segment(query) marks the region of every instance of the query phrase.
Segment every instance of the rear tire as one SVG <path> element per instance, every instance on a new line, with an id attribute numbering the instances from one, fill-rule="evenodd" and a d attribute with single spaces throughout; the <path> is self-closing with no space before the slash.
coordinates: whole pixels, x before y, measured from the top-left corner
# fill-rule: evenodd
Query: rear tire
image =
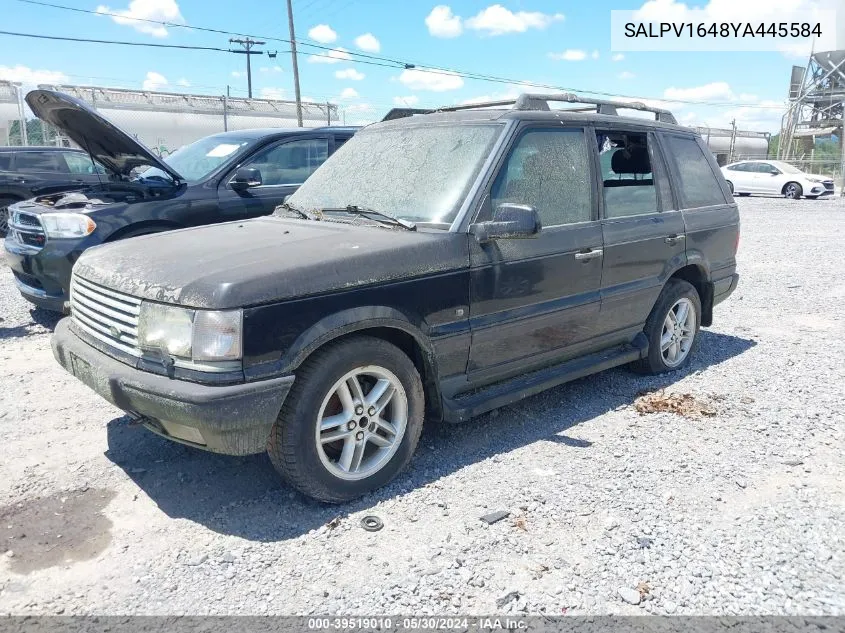
<path id="1" fill-rule="evenodd" d="M 701 302 L 698 292 L 690 283 L 673 277 L 667 282 L 646 322 L 644 332 L 649 342 L 648 356 L 634 364 L 634 369 L 640 373 L 651 374 L 659 374 L 680 369 L 687 365 L 697 347 L 702 313 Z"/>
<path id="2" fill-rule="evenodd" d="M 801 198 L 803 194 L 803 190 L 800 184 L 793 182 L 788 182 L 784 187 L 783 191 L 783 195 L 788 199 L 792 199 L 796 200 Z"/>
<path id="3" fill-rule="evenodd" d="M 400 349 L 381 339 L 361 335 L 332 345 L 313 353 L 296 372 L 296 379 L 268 439 L 268 455 L 279 473 L 295 488 L 304 494 L 324 502 L 339 503 L 354 499 L 387 484 L 410 462 L 422 430 L 425 408 L 422 382 L 414 364 Z"/>

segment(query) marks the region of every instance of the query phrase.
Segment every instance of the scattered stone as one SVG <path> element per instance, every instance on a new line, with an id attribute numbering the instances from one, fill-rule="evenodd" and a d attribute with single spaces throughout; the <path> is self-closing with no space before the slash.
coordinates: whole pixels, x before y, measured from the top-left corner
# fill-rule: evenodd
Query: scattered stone
<path id="1" fill-rule="evenodd" d="M 192 557 L 188 559 L 189 560 L 185 563 L 189 566 L 198 566 L 202 564 L 207 561 L 208 557 L 206 554 L 201 554 Z"/>
<path id="2" fill-rule="evenodd" d="M 496 523 L 509 516 L 511 512 L 503 510 L 502 510 L 489 513 L 480 517 L 481 520 L 489 525 Z"/>
<path id="3" fill-rule="evenodd" d="M 641 596 L 640 592 L 635 589 L 627 587 L 620 587 L 617 591 L 620 598 L 625 602 L 629 604 L 635 605 L 639 605 L 641 601 Z"/>
<path id="4" fill-rule="evenodd" d="M 675 613 L 678 609 L 678 605 L 672 601 L 665 601 L 663 604 L 663 609 L 665 613 L 670 615 Z"/>
<path id="5" fill-rule="evenodd" d="M 517 591 L 512 591 L 502 597 L 497 599 L 496 602 L 497 607 L 502 608 L 514 601 L 519 600 L 521 594 Z"/>

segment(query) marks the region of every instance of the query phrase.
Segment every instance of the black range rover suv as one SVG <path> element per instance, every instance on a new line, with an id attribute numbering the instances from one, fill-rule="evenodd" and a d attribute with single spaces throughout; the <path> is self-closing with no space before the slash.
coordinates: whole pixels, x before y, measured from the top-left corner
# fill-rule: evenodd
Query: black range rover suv
<path id="1" fill-rule="evenodd" d="M 60 92 L 37 89 L 27 94 L 26 101 L 38 117 L 58 128 L 110 171 L 104 175 L 98 172 L 82 191 L 55 193 L 55 189 L 9 207 L 9 232 L 4 243 L 7 259 L 22 297 L 38 306 L 52 311 L 65 311 L 68 306 L 71 270 L 80 253 L 95 245 L 174 229 L 268 215 L 343 143 L 354 134 L 355 128 L 338 127 L 290 129 L 276 128 L 233 131 L 208 136 L 182 148 L 163 159 L 81 101 Z"/>
<path id="2" fill-rule="evenodd" d="M 56 359 L 85 384 L 162 436 L 207 450 L 237 455 L 266 451 L 293 487 L 330 503 L 348 500 L 387 483 L 411 460 L 425 419 L 458 422 L 570 380 L 625 363 L 650 374 L 682 368 L 694 352 L 700 327 L 712 324 L 714 306 L 728 297 L 737 286 L 738 209 L 715 161 L 697 134 L 680 126 L 667 111 L 564 95 L 523 95 L 508 109 L 449 108 L 368 126 L 343 146 L 271 217 L 150 236 L 89 250 L 76 263 L 71 295 L 72 317 L 59 323 L 52 340 Z M 616 106 L 654 112 L 656 121 L 618 116 Z M 586 103 L 598 112 L 549 108 L 549 102 Z"/>

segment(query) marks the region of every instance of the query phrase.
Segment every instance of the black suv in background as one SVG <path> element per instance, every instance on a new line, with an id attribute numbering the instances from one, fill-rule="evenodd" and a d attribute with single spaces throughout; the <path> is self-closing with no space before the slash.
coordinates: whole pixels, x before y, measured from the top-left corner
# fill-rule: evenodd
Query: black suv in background
<path id="1" fill-rule="evenodd" d="M 453 108 L 368 126 L 336 153 L 271 217 L 147 237 L 94 249 L 82 256 L 73 271 L 72 318 L 60 321 L 52 340 L 56 359 L 84 383 L 164 437 L 212 451 L 242 455 L 267 450 L 277 469 L 300 491 L 324 501 L 346 501 L 389 482 L 412 458 L 425 419 L 459 422 L 570 380 L 625 363 L 649 374 L 677 370 L 690 361 L 701 327 L 712 324 L 714 307 L 737 287 L 738 209 L 712 155 L 695 131 L 676 125 L 671 113 L 637 104 L 620 104 L 565 95 L 522 95 L 510 110 Z M 591 103 L 599 112 L 550 110 L 549 102 Z M 616 106 L 654 112 L 656 121 L 618 116 Z"/>
<path id="2" fill-rule="evenodd" d="M 56 192 L 73 190 L 96 184 L 108 179 L 108 172 L 103 166 L 93 161 L 88 154 L 78 149 L 48 146 L 44 147 L 30 146 L 26 147 L 0 147 L 0 237 L 5 236 L 7 231 L 8 205 L 37 196 Z"/>
<path id="3" fill-rule="evenodd" d="M 79 100 L 58 92 L 37 89 L 25 97 L 36 116 L 60 129 L 111 173 L 96 184 L 78 192 L 47 194 L 9 206 L 9 231 L 5 241 L 6 256 L 21 294 L 32 303 L 49 310 L 65 311 L 69 297 L 71 270 L 79 255 L 90 247 L 117 240 L 186 227 L 251 218 L 272 213 L 275 207 L 298 188 L 322 162 L 353 135 L 356 128 L 266 129 L 235 131 L 208 136 L 162 159 Z"/>

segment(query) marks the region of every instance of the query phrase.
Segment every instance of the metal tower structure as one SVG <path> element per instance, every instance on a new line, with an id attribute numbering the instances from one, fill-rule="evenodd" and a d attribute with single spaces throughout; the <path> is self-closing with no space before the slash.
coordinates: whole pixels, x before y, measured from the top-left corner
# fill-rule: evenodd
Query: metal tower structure
<path id="1" fill-rule="evenodd" d="M 843 138 L 843 115 L 845 111 L 845 50 L 811 53 L 807 67 L 793 66 L 789 97 L 789 107 L 783 119 L 778 158 L 786 160 L 804 158 L 812 153 L 815 137 L 837 135 L 842 149 L 842 160 L 840 164 L 840 178 L 843 189 L 841 194 L 845 196 L 845 142 Z"/>

